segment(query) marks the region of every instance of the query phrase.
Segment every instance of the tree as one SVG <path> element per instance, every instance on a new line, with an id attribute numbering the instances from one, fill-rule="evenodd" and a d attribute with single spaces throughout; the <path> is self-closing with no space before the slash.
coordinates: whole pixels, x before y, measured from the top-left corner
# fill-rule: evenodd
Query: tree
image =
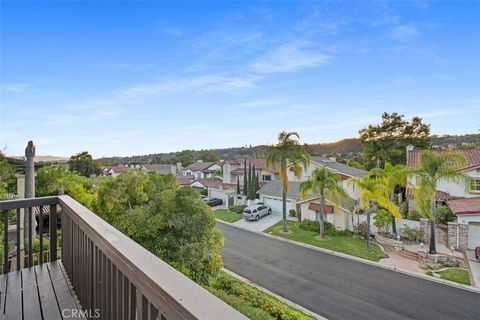
<path id="1" fill-rule="evenodd" d="M 468 187 L 470 179 L 458 169 L 464 166 L 466 162 L 465 156 L 460 153 L 451 151 L 443 152 L 436 152 L 429 150 L 423 152 L 420 156 L 419 162 L 412 172 L 418 178 L 417 186 L 414 190 L 414 197 L 417 209 L 420 215 L 430 220 L 430 235 L 429 254 L 436 254 L 435 232 L 436 212 L 436 203 L 435 199 L 437 187 L 440 180 L 447 182 L 463 183 Z"/>
<path id="2" fill-rule="evenodd" d="M 359 132 L 361 141 L 363 145 L 363 157 L 366 168 L 370 169 L 376 166 L 381 168 L 387 161 L 395 165 L 405 163 L 406 151 L 406 146 L 410 144 L 418 148 L 424 149 L 430 147 L 430 125 L 422 123 L 421 117 L 413 117 L 411 121 L 404 120 L 404 116 L 397 113 L 388 114 L 386 112 L 382 114 L 382 120 L 381 124 L 375 125 L 370 125 L 366 128 L 361 129 Z"/>
<path id="3" fill-rule="evenodd" d="M 96 186 L 91 179 L 79 175 L 75 172 L 69 171 L 63 167 L 45 166 L 37 170 L 37 174 L 35 179 L 36 191 L 36 196 L 40 197 L 57 195 L 60 193 L 64 193 L 70 196 L 91 210 L 96 199 Z"/>
<path id="4" fill-rule="evenodd" d="M 405 166 L 400 164 L 395 166 L 389 163 L 386 163 L 383 169 L 375 168 L 371 170 L 370 174 L 379 179 L 383 183 L 390 195 L 390 201 L 395 204 L 395 191 L 397 187 L 406 187 L 409 171 Z M 395 237 L 397 235 L 396 228 L 396 218 L 392 214 L 391 218 L 392 228 L 392 232 Z"/>
<path id="5" fill-rule="evenodd" d="M 346 163 L 348 166 L 360 169 L 365 169 L 364 166 L 360 163 L 352 159 L 348 159 Z"/>
<path id="6" fill-rule="evenodd" d="M 205 162 L 216 162 L 220 161 L 220 159 L 216 151 L 212 150 L 202 150 L 199 158 Z"/>
<path id="7" fill-rule="evenodd" d="M 246 161 L 246 157 L 244 160 L 243 181 L 243 195 L 247 196 L 248 194 L 248 179 L 247 174 L 248 176 Z"/>
<path id="8" fill-rule="evenodd" d="M 175 156 L 175 163 L 177 162 L 181 162 L 184 168 L 192 164 L 195 160 L 194 155 L 192 150 L 183 150 Z"/>
<path id="9" fill-rule="evenodd" d="M 238 196 L 241 192 L 240 187 L 240 181 L 238 175 L 237 178 L 237 194 Z"/>
<path id="10" fill-rule="evenodd" d="M 371 215 L 377 208 L 379 206 L 387 210 L 396 217 L 400 218 L 399 208 L 390 200 L 390 192 L 386 185 L 379 179 L 370 175 L 367 175 L 361 178 L 359 177 L 351 178 L 348 183 L 352 184 L 355 183 L 361 188 L 359 206 L 367 213 L 367 234 L 366 232 L 367 247 L 369 247 L 370 233 L 370 220 Z"/>
<path id="11" fill-rule="evenodd" d="M 248 166 L 247 184 L 247 199 L 253 199 L 251 198 L 252 188 L 252 168 L 250 160 Z"/>
<path id="12" fill-rule="evenodd" d="M 117 217 L 113 225 L 119 229 L 148 250 L 180 271 L 195 281 L 201 284 L 209 284 L 212 278 L 222 268 L 222 262 L 220 252 L 223 245 L 223 238 L 220 232 L 215 226 L 215 219 L 211 209 L 201 200 L 199 194 L 191 186 L 172 190 L 163 190 L 157 199 L 147 205 L 137 207 Z"/>
<path id="13" fill-rule="evenodd" d="M 287 233 L 286 218 L 287 220 L 286 203 L 286 198 L 289 186 L 288 180 L 287 169 L 288 166 L 294 172 L 295 176 L 300 177 L 302 170 L 302 166 L 305 170 L 308 165 L 310 160 L 310 156 L 300 143 L 299 140 L 299 134 L 295 132 L 287 132 L 283 131 L 278 136 L 278 141 L 276 145 L 267 147 L 259 153 L 261 156 L 266 158 L 266 165 L 271 169 L 278 168 L 280 181 L 282 186 L 283 220 L 283 231 Z"/>
<path id="14" fill-rule="evenodd" d="M 15 187 L 15 180 L 16 180 L 14 175 L 15 171 L 9 164 L 2 151 L 0 149 L 0 200 L 4 198 L 7 193 L 10 192 L 14 191 Z"/>
<path id="15" fill-rule="evenodd" d="M 79 175 L 87 177 L 87 178 L 93 175 L 99 175 L 101 172 L 101 170 L 97 163 L 93 160 L 91 155 L 86 151 L 84 151 L 72 156 L 71 157 L 68 163 L 69 165 L 69 170 L 72 171 L 77 172 Z"/>
<path id="16" fill-rule="evenodd" d="M 338 184 L 341 179 L 339 174 L 335 173 L 324 167 L 317 167 L 313 172 L 311 178 L 307 181 L 301 182 L 300 187 L 303 199 L 310 193 L 320 196 L 320 211 L 316 213 L 316 220 L 320 222 L 320 237 L 324 239 L 324 221 L 326 197 L 337 200 L 338 203 L 341 197 L 346 198 L 348 196 L 344 189 Z"/>

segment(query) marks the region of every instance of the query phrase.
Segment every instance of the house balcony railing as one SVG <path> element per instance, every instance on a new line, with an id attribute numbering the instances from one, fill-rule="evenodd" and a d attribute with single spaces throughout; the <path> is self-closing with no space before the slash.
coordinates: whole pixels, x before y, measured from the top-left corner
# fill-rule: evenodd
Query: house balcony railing
<path id="1" fill-rule="evenodd" d="M 0 210 L 3 214 L 3 260 L 0 278 L 0 319 L 64 319 L 68 318 L 113 320 L 122 319 L 246 319 L 245 317 L 132 240 L 73 199 L 68 196 L 58 196 L 40 198 L 0 201 Z M 35 213 L 39 222 L 37 229 L 33 227 Z"/>

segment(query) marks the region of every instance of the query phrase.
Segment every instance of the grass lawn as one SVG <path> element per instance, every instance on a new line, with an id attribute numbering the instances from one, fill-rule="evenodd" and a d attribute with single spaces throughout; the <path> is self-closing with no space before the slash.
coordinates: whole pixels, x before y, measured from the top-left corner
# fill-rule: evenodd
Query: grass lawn
<path id="1" fill-rule="evenodd" d="M 448 280 L 459 283 L 467 285 L 470 285 L 470 281 L 469 276 L 467 270 L 459 268 L 449 268 L 444 270 L 436 272 L 437 271 L 429 271 L 425 273 L 428 275 L 433 276 L 433 272 L 439 274 L 442 279 Z"/>
<path id="2" fill-rule="evenodd" d="M 237 213 L 231 212 L 225 209 L 217 209 L 219 210 L 214 210 L 215 218 L 218 219 L 228 222 L 232 223 L 241 219 L 242 219 L 242 215 Z"/>
<path id="3" fill-rule="evenodd" d="M 250 319 L 254 320 L 279 319 L 313 320 L 314 318 L 288 305 L 267 293 L 231 275 L 224 272 L 220 272 L 216 279 L 206 289 Z"/>
<path id="4" fill-rule="evenodd" d="M 362 258 L 374 261 L 377 261 L 387 256 L 381 249 L 380 247 L 375 244 L 371 243 L 369 251 L 367 250 L 365 241 L 360 239 L 355 239 L 348 236 L 327 236 L 325 240 L 319 240 L 315 238 L 319 234 L 315 232 L 303 230 L 297 227 L 297 222 L 291 221 L 287 221 L 287 225 L 291 233 L 283 234 L 280 230 L 283 222 L 282 221 L 264 231 L 264 232 L 292 240 L 301 242 L 323 248 L 343 253 Z"/>

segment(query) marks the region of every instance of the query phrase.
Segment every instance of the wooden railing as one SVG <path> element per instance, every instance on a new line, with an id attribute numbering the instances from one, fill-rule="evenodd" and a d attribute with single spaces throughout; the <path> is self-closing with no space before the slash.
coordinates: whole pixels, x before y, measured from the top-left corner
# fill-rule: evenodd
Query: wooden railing
<path id="1" fill-rule="evenodd" d="M 57 260 L 57 215 L 61 215 L 61 260 L 83 309 L 92 315 L 100 314 L 100 319 L 222 319 L 246 319 L 245 317 L 132 240 L 83 206 L 68 196 L 52 197 L 4 201 L 0 202 L 0 209 L 4 214 L 4 272 L 9 271 L 8 266 L 13 253 L 8 251 L 8 210 L 16 210 L 19 222 L 20 209 L 25 208 L 28 216 L 33 212 L 32 207 L 50 206 L 49 229 L 49 260 Z M 32 248 L 33 231 L 29 231 L 27 244 L 28 248 Z M 27 266 L 32 266 L 34 259 L 30 249 L 27 253 L 29 257 Z M 40 244 L 39 261 L 43 259 L 43 248 Z M 26 224 L 31 224 L 32 219 L 28 218 Z M 20 268 L 19 258 L 16 266 Z M 16 231 L 20 230 L 18 222 Z M 41 235 L 44 230 L 38 230 Z"/>

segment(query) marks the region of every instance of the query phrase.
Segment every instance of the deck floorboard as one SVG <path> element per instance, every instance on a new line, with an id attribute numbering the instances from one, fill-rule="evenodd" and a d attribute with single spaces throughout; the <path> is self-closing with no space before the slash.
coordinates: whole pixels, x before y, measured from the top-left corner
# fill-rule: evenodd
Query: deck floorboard
<path id="1" fill-rule="evenodd" d="M 74 291 L 65 275 L 61 261 L 57 261 L 45 263 L 31 268 L 26 268 L 19 271 L 12 272 L 0 276 L 0 319 L 13 320 L 17 319 L 32 320 L 62 320 L 63 318 L 82 319 L 84 318 L 78 315 L 78 311 L 74 311 L 72 316 L 72 310 L 81 310 Z"/>

